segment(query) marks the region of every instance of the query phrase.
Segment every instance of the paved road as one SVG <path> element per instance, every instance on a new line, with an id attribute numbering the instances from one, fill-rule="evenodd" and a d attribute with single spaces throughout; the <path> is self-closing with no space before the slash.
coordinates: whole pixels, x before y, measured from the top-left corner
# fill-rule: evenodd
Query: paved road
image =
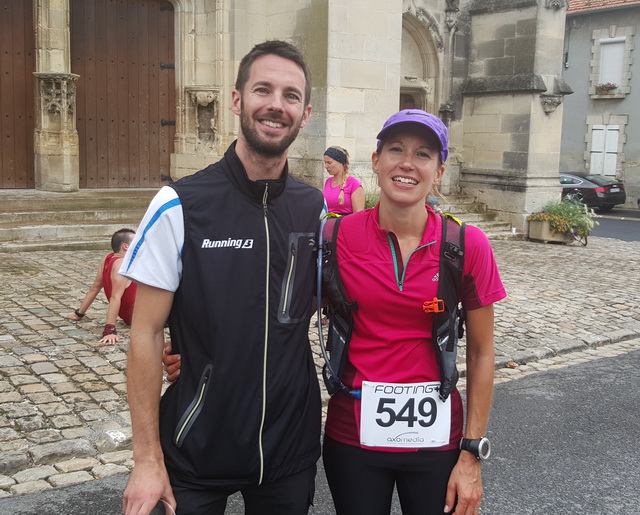
<path id="1" fill-rule="evenodd" d="M 615 208 L 611 211 L 606 213 L 597 213 L 596 219 L 598 223 L 591 232 L 590 237 L 596 237 L 611 238 L 626 241 L 640 241 L 640 210 L 624 209 Z"/>
<path id="2" fill-rule="evenodd" d="M 639 501 L 640 481 L 639 411 L 640 405 L 640 350 L 561 368 L 553 368 L 545 372 L 498 386 L 494 404 L 490 436 L 496 444 L 496 453 L 486 468 L 487 494 L 482 511 L 482 515 L 546 515 L 555 514 L 578 515 L 632 515 L 640 513 Z"/>
<path id="3" fill-rule="evenodd" d="M 560 358 L 540 361 L 536 365 L 498 371 L 489 436 L 494 443 L 493 457 L 483 467 L 486 494 L 482 509 L 482 515 L 556 515 L 636 515 L 638 511 L 638 492 L 640 488 L 640 448 L 637 444 L 640 370 L 640 339 L 566 355 Z M 16 515 L 41 515 L 47 513 L 62 515 L 116 515 L 120 513 L 121 496 L 127 476 L 119 475 L 66 488 L 0 500 L 0 513 Z M 310 515 L 334 515 L 323 474 L 320 470 L 315 505 Z M 239 515 L 243 513 L 241 500 L 235 498 L 228 504 L 227 515 Z M 396 503 L 391 515 L 399 515 L 401 511 Z"/>

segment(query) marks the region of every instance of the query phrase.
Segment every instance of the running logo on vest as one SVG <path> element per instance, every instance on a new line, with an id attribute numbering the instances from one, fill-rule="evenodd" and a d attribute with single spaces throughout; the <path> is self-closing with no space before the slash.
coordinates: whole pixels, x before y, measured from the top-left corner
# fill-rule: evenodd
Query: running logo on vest
<path id="1" fill-rule="evenodd" d="M 203 240 L 201 248 L 224 248 L 229 247 L 237 249 L 249 249 L 253 248 L 253 239 L 235 239 L 229 238 L 226 240 L 215 240 L 205 239 Z"/>

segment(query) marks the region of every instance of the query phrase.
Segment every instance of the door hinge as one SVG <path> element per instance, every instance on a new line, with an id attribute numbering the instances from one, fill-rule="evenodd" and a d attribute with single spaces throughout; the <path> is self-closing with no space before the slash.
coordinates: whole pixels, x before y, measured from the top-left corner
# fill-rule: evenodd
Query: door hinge
<path id="1" fill-rule="evenodd" d="M 171 63 L 168 63 L 160 62 L 160 69 L 175 69 L 175 64 Z"/>
<path id="2" fill-rule="evenodd" d="M 174 126 L 176 125 L 176 121 L 174 120 L 169 120 L 161 119 L 160 124 L 162 126 Z"/>

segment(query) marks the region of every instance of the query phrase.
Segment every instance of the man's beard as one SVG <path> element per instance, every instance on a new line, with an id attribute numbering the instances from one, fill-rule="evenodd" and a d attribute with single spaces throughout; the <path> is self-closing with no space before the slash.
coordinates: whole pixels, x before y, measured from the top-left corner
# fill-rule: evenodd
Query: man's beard
<path id="1" fill-rule="evenodd" d="M 294 128 L 280 140 L 276 141 L 264 140 L 260 136 L 255 128 L 254 122 L 246 111 L 242 110 L 240 116 L 240 120 L 241 130 L 250 149 L 257 154 L 267 157 L 274 157 L 279 156 L 286 152 L 298 135 L 300 128 L 299 124 Z"/>

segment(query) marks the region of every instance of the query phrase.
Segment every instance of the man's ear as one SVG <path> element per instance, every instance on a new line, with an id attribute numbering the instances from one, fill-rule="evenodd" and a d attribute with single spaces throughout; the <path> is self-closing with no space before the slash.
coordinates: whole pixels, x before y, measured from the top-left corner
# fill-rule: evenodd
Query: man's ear
<path id="1" fill-rule="evenodd" d="M 312 109 L 311 105 L 307 105 L 304 109 L 302 119 L 300 124 L 300 128 L 303 128 L 308 122 L 309 117 L 311 113 Z"/>
<path id="2" fill-rule="evenodd" d="M 232 102 L 231 109 L 236 115 L 240 115 L 241 109 L 241 95 L 239 91 L 235 89 L 232 92 Z"/>

